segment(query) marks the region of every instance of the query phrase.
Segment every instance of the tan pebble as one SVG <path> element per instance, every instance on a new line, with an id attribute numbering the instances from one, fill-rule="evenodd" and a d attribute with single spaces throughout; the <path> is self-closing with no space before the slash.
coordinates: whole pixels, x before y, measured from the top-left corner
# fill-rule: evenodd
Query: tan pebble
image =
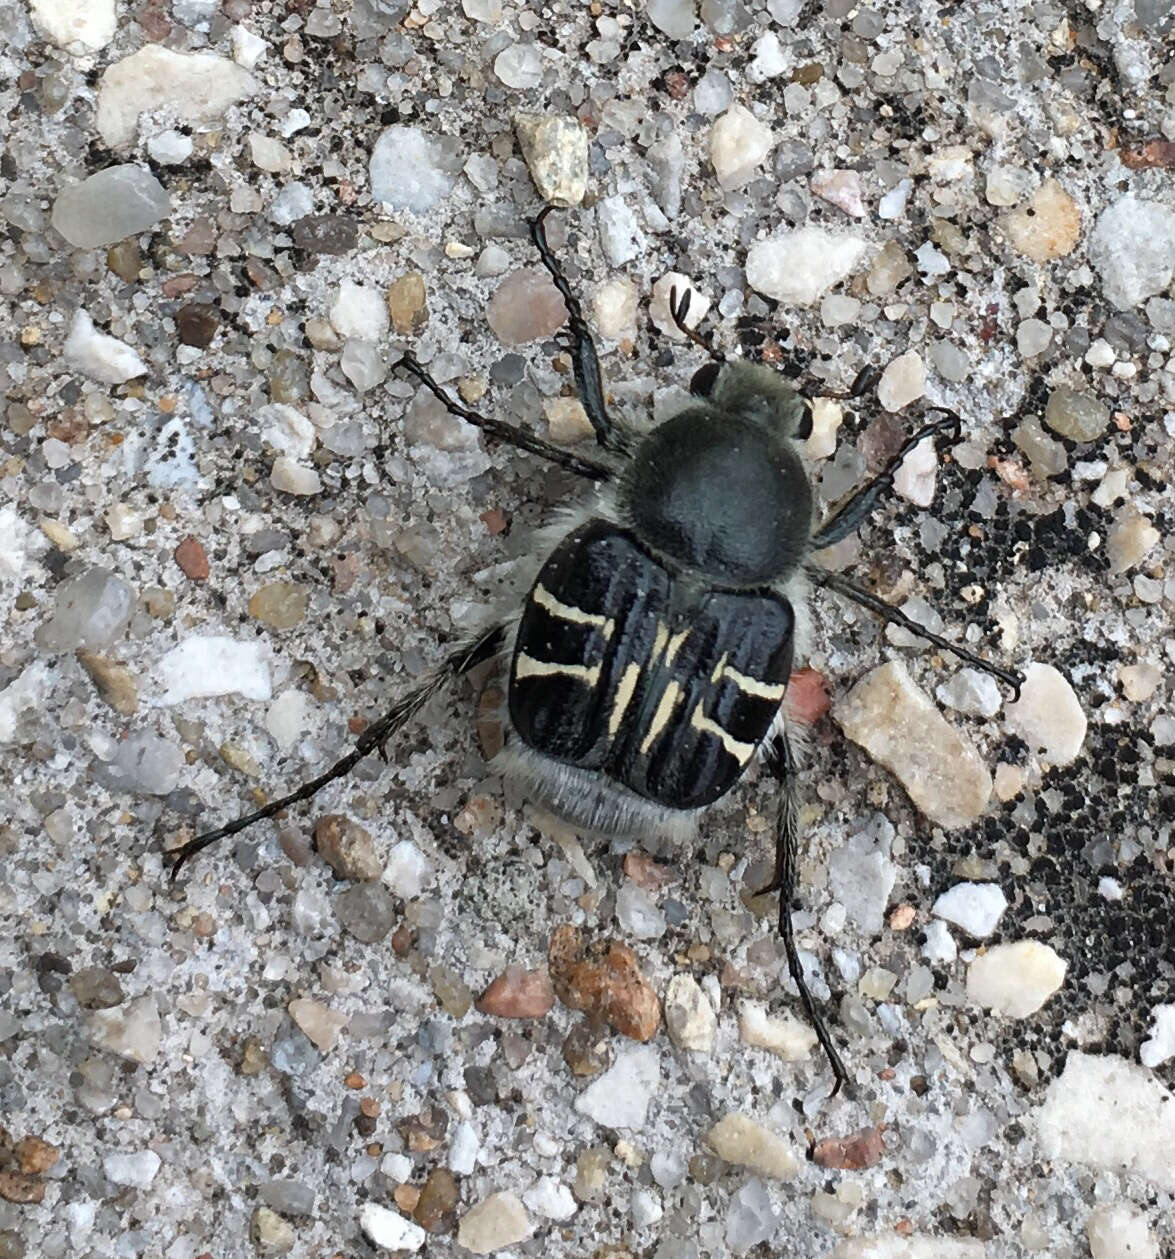
<path id="1" fill-rule="evenodd" d="M 996 767 L 994 778 L 994 787 L 997 798 L 1003 802 L 1013 799 L 1022 793 L 1027 778 L 1024 772 L 1020 767 L 1001 762 Z"/>
<path id="2" fill-rule="evenodd" d="M 623 870 L 626 877 L 646 890 L 656 890 L 666 887 L 677 880 L 677 874 L 671 867 L 660 864 L 643 852 L 632 851 L 625 856 Z"/>
<path id="3" fill-rule="evenodd" d="M 1074 200 L 1055 179 L 1045 179 L 1026 206 L 1002 217 L 1002 227 L 1014 250 L 1035 262 L 1042 263 L 1068 255 L 1076 246 L 1080 237 L 1081 213 Z"/>
<path id="4" fill-rule="evenodd" d="M 274 629 L 287 630 L 295 628 L 301 624 L 305 618 L 309 603 L 309 591 L 303 586 L 295 582 L 277 581 L 262 587 L 249 599 L 247 607 L 250 616 Z"/>
<path id="5" fill-rule="evenodd" d="M 393 282 L 387 293 L 387 303 L 392 324 L 396 333 L 402 336 L 410 335 L 418 331 L 427 323 L 428 315 L 426 288 L 423 276 L 417 272 L 408 272 Z"/>
<path id="6" fill-rule="evenodd" d="M 810 1157 L 820 1167 L 859 1171 L 877 1165 L 885 1151 L 884 1130 L 882 1126 L 865 1128 L 844 1137 L 822 1139 L 814 1144 Z"/>
<path id="7" fill-rule="evenodd" d="M 748 1116 L 735 1112 L 726 1115 L 711 1128 L 704 1138 L 706 1144 L 726 1162 L 746 1167 L 760 1175 L 776 1180 L 789 1180 L 795 1176 L 801 1165 L 785 1138 L 771 1131 Z"/>
<path id="8" fill-rule="evenodd" d="M 531 1225 L 523 1204 L 512 1192 L 500 1192 L 491 1195 L 468 1211 L 462 1218 L 458 1228 L 457 1243 L 476 1254 L 488 1254 L 523 1241 L 530 1235 Z"/>
<path id="9" fill-rule="evenodd" d="M 1119 678 L 1126 698 L 1133 702 L 1143 702 L 1151 697 L 1162 680 L 1163 670 L 1148 662 L 1122 666 L 1119 670 Z"/>
<path id="10" fill-rule="evenodd" d="M 545 969 L 527 970 L 519 966 L 512 966 L 493 980 L 478 999 L 476 1007 L 480 1013 L 507 1018 L 543 1018 L 554 1007 L 555 995 L 550 978 Z"/>
<path id="11" fill-rule="evenodd" d="M 36 1136 L 26 1136 L 16 1143 L 14 1150 L 18 1163 L 19 1171 L 26 1175 L 42 1175 L 50 1170 L 59 1160 L 59 1150 L 51 1144 Z"/>
<path id="12" fill-rule="evenodd" d="M 548 425 L 548 433 L 552 441 L 564 444 L 573 444 L 594 436 L 594 432 L 581 402 L 577 398 L 560 397 L 544 400 L 543 405 Z"/>
<path id="13" fill-rule="evenodd" d="M 344 815 L 324 815 L 316 824 L 314 834 L 316 849 L 338 877 L 355 880 L 376 880 L 383 872 L 383 864 L 378 855 L 370 832 L 356 822 Z"/>
<path id="14" fill-rule="evenodd" d="M 766 1049 L 787 1061 L 797 1061 L 808 1057 L 817 1041 L 817 1036 L 809 1026 L 789 1014 L 770 1016 L 761 1002 L 745 999 L 739 1006 L 739 1025 L 740 1037 L 744 1043 Z"/>
<path id="15" fill-rule="evenodd" d="M 299 998 L 290 1002 L 287 1008 L 294 1021 L 311 1042 L 323 1053 L 327 1053 L 335 1046 L 342 1031 L 349 1022 L 348 1016 L 334 1011 L 323 1003 L 307 998 Z"/>
<path id="16" fill-rule="evenodd" d="M 636 955 L 628 946 L 609 939 L 585 943 L 582 931 L 564 924 L 553 931 L 548 948 L 548 964 L 555 991 L 563 1003 L 573 1009 L 582 1010 L 603 1020 L 624 1036 L 642 1042 L 650 1040 L 660 1026 L 661 1012 L 657 995 L 642 973 Z"/>
<path id="17" fill-rule="evenodd" d="M 94 683 L 102 700 L 118 713 L 129 716 L 136 712 L 138 704 L 137 684 L 133 675 L 125 666 L 89 650 L 81 649 L 76 653 L 78 660 Z"/>
<path id="18" fill-rule="evenodd" d="M 908 929 L 915 922 L 916 912 L 914 906 L 905 903 L 896 907 L 891 913 L 889 919 L 890 930 L 901 931 Z"/>

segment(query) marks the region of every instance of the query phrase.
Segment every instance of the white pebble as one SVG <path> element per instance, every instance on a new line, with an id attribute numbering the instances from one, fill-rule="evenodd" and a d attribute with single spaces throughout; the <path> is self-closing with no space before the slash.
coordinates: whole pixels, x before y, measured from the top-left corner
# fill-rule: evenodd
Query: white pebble
<path id="1" fill-rule="evenodd" d="M 638 1131 L 644 1128 L 649 1105 L 660 1083 L 660 1065 L 657 1049 L 651 1045 L 619 1046 L 613 1065 L 595 1080 L 579 1095 L 574 1104 L 575 1110 L 603 1127 Z"/>
<path id="2" fill-rule="evenodd" d="M 1102 289 L 1107 299 L 1119 309 L 1130 309 L 1154 294 L 1162 293 L 1170 283 L 1175 266 L 1175 212 L 1157 201 L 1142 200 L 1128 193 L 1103 211 L 1096 223 L 1089 238 L 1088 257 L 1102 280 Z"/>
<path id="3" fill-rule="evenodd" d="M 258 640 L 240 641 L 224 636 L 197 636 L 186 638 L 162 657 L 152 669 L 152 676 L 160 692 L 155 702 L 163 706 L 171 706 L 190 699 L 235 694 L 248 699 L 267 701 L 271 698 L 271 682 L 268 650 Z"/>
<path id="4" fill-rule="evenodd" d="M 593 323 L 600 336 L 607 339 L 618 339 L 623 336 L 635 336 L 639 301 L 638 291 L 634 283 L 626 277 L 620 276 L 604 281 L 597 289 L 592 298 Z M 650 315 L 656 325 L 660 327 L 656 310 L 657 286 L 654 284 L 653 296 L 650 306 Z M 675 327 L 673 332 L 680 338 Z"/>
<path id="5" fill-rule="evenodd" d="M 976 957 L 969 965 L 966 984 L 968 998 L 994 1014 L 1012 1018 L 1025 1018 L 1038 1011 L 1063 983 L 1068 964 L 1051 947 L 1036 940 L 1028 939 L 994 946 Z"/>
<path id="6" fill-rule="evenodd" d="M 1175 1164 L 1170 1153 L 1175 1147 L 1175 1098 L 1149 1071 L 1114 1054 L 1094 1055 L 1071 1050 L 1062 1074 L 1049 1085 L 1044 1102 L 1030 1119 L 1044 1158 L 1082 1165 L 1117 1176 L 1134 1173 L 1168 1192 L 1175 1191 Z"/>
<path id="7" fill-rule="evenodd" d="M 138 1188 L 146 1188 L 150 1186 L 161 1168 L 162 1162 L 158 1154 L 151 1150 L 144 1150 L 135 1153 L 113 1152 L 103 1156 L 103 1170 L 108 1180 L 115 1185 Z"/>
<path id="8" fill-rule="evenodd" d="M 277 139 L 258 132 L 251 132 L 248 138 L 251 159 L 254 166 L 269 173 L 281 173 L 289 170 L 292 163 L 292 155 L 289 149 Z"/>
<path id="9" fill-rule="evenodd" d="M 696 0 L 648 0 L 647 7 L 648 21 L 671 40 L 685 40 L 690 38 L 696 25 Z"/>
<path id="10" fill-rule="evenodd" d="M 714 1124 L 704 1137 L 705 1143 L 726 1162 L 746 1167 L 760 1175 L 777 1180 L 791 1180 L 802 1167 L 787 1139 L 772 1131 L 748 1116 L 737 1112 L 730 1112 Z"/>
<path id="11" fill-rule="evenodd" d="M 117 25 L 115 0 L 30 0 L 31 16 L 35 27 L 55 45 L 77 55 L 99 51 L 113 39 Z"/>
<path id="12" fill-rule="evenodd" d="M 268 50 L 268 43 L 241 25 L 235 25 L 230 32 L 233 51 L 233 60 L 247 70 L 252 70 Z"/>
<path id="13" fill-rule="evenodd" d="M 885 910 L 896 880 L 897 868 L 889 856 L 889 842 L 879 842 L 870 831 L 862 831 L 852 836 L 831 853 L 828 870 L 829 890 L 841 907 L 842 924 L 846 915 L 865 935 L 875 935 L 883 929 Z"/>
<path id="14" fill-rule="evenodd" d="M 449 1147 L 448 1160 L 448 1167 L 455 1175 L 470 1176 L 476 1168 L 478 1155 L 481 1149 L 481 1140 L 475 1127 L 467 1120 L 461 1120 L 455 1127 Z"/>
<path id="15" fill-rule="evenodd" d="M 287 456 L 280 456 L 274 461 L 270 477 L 271 485 L 277 490 L 299 496 L 311 496 L 320 493 L 322 488 L 321 478 L 316 470 L 304 466 Z"/>
<path id="16" fill-rule="evenodd" d="M 532 43 L 515 43 L 500 52 L 493 62 L 494 75 L 506 86 L 518 90 L 528 90 L 538 87 L 542 81 L 542 55 L 538 46 Z"/>
<path id="17" fill-rule="evenodd" d="M 745 76 L 749 83 L 759 84 L 779 76 L 789 70 L 789 62 L 785 57 L 778 37 L 772 32 L 767 32 L 756 40 L 752 46 L 753 57 L 745 72 Z"/>
<path id="18" fill-rule="evenodd" d="M 648 1228 L 661 1220 L 664 1210 L 659 1196 L 648 1188 L 638 1187 L 633 1190 L 630 1205 L 630 1212 L 634 1228 L 638 1230 Z"/>
<path id="19" fill-rule="evenodd" d="M 392 209 L 422 213 L 434 207 L 451 192 L 462 164 L 461 156 L 453 151 L 450 144 L 418 128 L 392 125 L 382 132 L 373 149 L 369 168 L 372 196 Z"/>
<path id="20" fill-rule="evenodd" d="M 542 1176 L 525 1191 L 522 1199 L 526 1207 L 536 1214 L 548 1219 L 560 1222 L 568 1220 L 576 1214 L 578 1207 L 570 1190 L 566 1184 L 553 1176 Z"/>
<path id="21" fill-rule="evenodd" d="M 1087 720 L 1072 686 L 1056 668 L 1047 664 L 1032 662 L 1027 667 L 1019 701 L 1010 702 L 1005 709 L 1005 725 L 1010 732 L 1020 737 L 1034 750 L 1040 752 L 1049 763 L 1059 766 L 1070 764 L 1079 755 L 1087 729 Z"/>
<path id="22" fill-rule="evenodd" d="M 75 313 L 64 348 L 64 356 L 67 362 L 91 379 L 107 384 L 118 384 L 148 373 L 148 367 L 133 349 L 122 341 L 97 331 L 92 319 L 84 310 L 79 309 Z"/>
<path id="23" fill-rule="evenodd" d="M 311 709 L 310 697 L 303 691 L 293 687 L 280 693 L 269 707 L 265 719 L 265 727 L 283 752 L 288 752 L 304 734 L 310 721 Z"/>
<path id="24" fill-rule="evenodd" d="M 390 1251 L 418 1251 L 428 1237 L 424 1229 L 398 1212 L 374 1203 L 366 1203 L 361 1207 L 359 1219 L 360 1228 L 374 1245 Z"/>
<path id="25" fill-rule="evenodd" d="M 616 917 L 619 924 L 627 933 L 639 939 L 657 939 L 667 930 L 667 921 L 664 914 L 651 898 L 646 890 L 631 881 L 626 881 L 616 894 Z"/>
<path id="26" fill-rule="evenodd" d="M 774 146 L 771 130 L 742 105 L 734 104 L 713 125 L 710 136 L 710 158 L 721 187 L 728 191 L 740 188 L 751 180 Z"/>
<path id="27" fill-rule="evenodd" d="M 998 885 L 991 883 L 964 882 L 955 885 L 937 898 L 932 911 L 936 916 L 954 924 L 976 939 L 983 939 L 994 931 L 1008 904 L 1006 897 Z"/>
<path id="28" fill-rule="evenodd" d="M 945 923 L 938 920 L 932 920 L 925 925 L 924 932 L 926 938 L 921 950 L 922 956 L 928 960 L 949 963 L 957 958 L 957 948 L 954 939 Z"/>
<path id="29" fill-rule="evenodd" d="M 920 507 L 929 507 L 934 501 L 938 467 L 938 455 L 933 438 L 927 436 L 915 446 L 903 460 L 894 477 L 894 490 L 902 498 Z"/>
<path id="30" fill-rule="evenodd" d="M 948 681 L 939 685 L 936 690 L 936 696 L 942 704 L 969 715 L 989 718 L 999 710 L 1002 702 L 1002 695 L 996 680 L 989 675 L 969 666 L 961 669 Z"/>
<path id="31" fill-rule="evenodd" d="M 236 102 L 257 93 L 258 82 L 244 68 L 222 57 L 209 54 L 175 52 L 153 42 L 106 69 L 98 86 L 96 126 L 105 144 L 115 148 L 134 142 L 139 115 L 149 111 L 161 111 L 183 123 L 194 125 L 214 121 Z"/>
<path id="32" fill-rule="evenodd" d="M 1158 1259 L 1159 1253 L 1157 1244 L 1148 1227 L 1145 1218 L 1129 1203 L 1117 1203 L 1097 1207 L 1089 1213 L 1086 1226 L 1092 1259 Z"/>
<path id="33" fill-rule="evenodd" d="M 754 244 L 748 252 L 746 267 L 747 281 L 753 289 L 772 299 L 799 305 L 813 305 L 830 289 L 852 273 L 866 250 L 866 242 L 860 237 L 833 233 L 817 227 L 802 227 Z"/>
<path id="34" fill-rule="evenodd" d="M 349 280 L 344 280 L 329 313 L 330 323 L 341 336 L 377 342 L 387 334 L 390 324 L 390 317 L 383 293 L 376 288 L 358 284 Z"/>
<path id="35" fill-rule="evenodd" d="M 88 1027 L 90 1038 L 96 1046 L 140 1065 L 151 1065 L 161 1048 L 162 1028 L 154 996 L 147 995 L 118 1007 L 94 1012 L 90 1017 Z"/>
<path id="36" fill-rule="evenodd" d="M 510 1191 L 492 1194 L 471 1208 L 461 1219 L 458 1226 L 457 1243 L 475 1254 L 488 1254 L 525 1240 L 531 1232 L 531 1225 L 522 1202 Z"/>
<path id="37" fill-rule="evenodd" d="M 740 1037 L 744 1043 L 766 1049 L 786 1061 L 799 1061 L 808 1057 L 817 1041 L 816 1033 L 805 1023 L 789 1014 L 770 1016 L 761 1002 L 745 999 L 739 1005 L 739 1027 Z"/>
<path id="38" fill-rule="evenodd" d="M 270 403 L 259 408 L 256 416 L 262 439 L 278 453 L 296 458 L 304 458 L 310 454 L 316 441 L 316 430 L 309 420 L 293 407 L 286 404 Z"/>
<path id="39" fill-rule="evenodd" d="M 1153 1068 L 1160 1065 L 1175 1056 L 1175 1004 L 1157 1005 L 1152 1011 L 1153 1026 L 1150 1037 L 1140 1046 L 1139 1059 L 1144 1066 Z"/>
<path id="40" fill-rule="evenodd" d="M 690 295 L 689 308 L 683 323 L 691 329 L 696 328 L 711 307 L 711 297 L 695 287 L 691 278 L 677 272 L 669 272 L 656 281 L 653 286 L 649 306 L 649 316 L 658 331 L 670 340 L 682 342 L 687 339 L 673 319 L 670 310 L 671 294 L 675 292 L 680 303 L 687 291 Z"/>
<path id="41" fill-rule="evenodd" d="M 596 221 L 604 254 L 611 266 L 620 267 L 637 257 L 643 247 L 643 236 L 635 215 L 621 194 L 601 199 L 596 208 Z"/>
<path id="42" fill-rule="evenodd" d="M 394 894 L 406 900 L 417 898 L 432 881 L 435 873 L 433 864 L 418 846 L 410 840 L 403 840 L 395 844 L 389 854 L 383 876 L 383 880 Z"/>
<path id="43" fill-rule="evenodd" d="M 172 129 L 167 129 L 156 134 L 147 141 L 147 151 L 152 160 L 161 165 L 169 166 L 182 164 L 190 157 L 194 147 L 191 137 Z"/>
<path id="44" fill-rule="evenodd" d="M 672 977 L 666 989 L 664 1000 L 664 1015 L 669 1034 L 674 1043 L 683 1050 L 707 1053 L 712 1051 L 717 1031 L 717 1018 L 710 1001 L 696 980 L 688 974 L 677 974 Z"/>
<path id="45" fill-rule="evenodd" d="M 877 386 L 878 401 L 885 410 L 895 412 L 925 395 L 926 375 L 924 363 L 916 350 L 911 350 L 889 362 Z"/>

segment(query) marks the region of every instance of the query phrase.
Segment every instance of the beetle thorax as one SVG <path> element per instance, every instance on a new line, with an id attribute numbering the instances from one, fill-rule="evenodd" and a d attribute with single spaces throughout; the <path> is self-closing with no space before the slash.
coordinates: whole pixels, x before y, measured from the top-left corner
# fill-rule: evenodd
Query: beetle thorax
<path id="1" fill-rule="evenodd" d="M 809 483 L 792 443 L 761 424 L 708 406 L 691 407 L 655 429 L 636 451 L 621 490 L 621 505 L 642 541 L 670 561 L 726 586 L 761 586 L 787 577 L 803 560 L 811 533 L 812 499 Z"/>

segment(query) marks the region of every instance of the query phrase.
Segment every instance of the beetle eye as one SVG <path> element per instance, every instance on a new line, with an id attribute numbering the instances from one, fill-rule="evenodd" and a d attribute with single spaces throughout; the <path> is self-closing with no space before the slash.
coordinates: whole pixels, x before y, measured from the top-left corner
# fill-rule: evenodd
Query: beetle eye
<path id="1" fill-rule="evenodd" d="M 793 436 L 797 440 L 805 440 L 811 435 L 813 424 L 813 402 L 807 398 L 801 398 L 802 408 Z"/>
<path id="2" fill-rule="evenodd" d="M 692 377 L 689 386 L 690 393 L 701 397 L 708 397 L 712 391 L 722 365 L 716 362 L 708 362 L 696 371 Z"/>

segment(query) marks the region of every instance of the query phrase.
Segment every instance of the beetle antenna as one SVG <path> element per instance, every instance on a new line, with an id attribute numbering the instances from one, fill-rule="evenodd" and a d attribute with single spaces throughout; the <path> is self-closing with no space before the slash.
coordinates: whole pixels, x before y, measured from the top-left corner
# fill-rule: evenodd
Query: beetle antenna
<path id="1" fill-rule="evenodd" d="M 711 340 L 707 339 L 694 328 L 687 325 L 686 321 L 691 303 L 692 290 L 688 288 L 679 296 L 677 286 L 671 286 L 669 298 L 669 311 L 677 328 L 690 340 L 705 351 L 716 362 L 721 363 L 725 362 L 725 356 L 714 348 Z"/>

